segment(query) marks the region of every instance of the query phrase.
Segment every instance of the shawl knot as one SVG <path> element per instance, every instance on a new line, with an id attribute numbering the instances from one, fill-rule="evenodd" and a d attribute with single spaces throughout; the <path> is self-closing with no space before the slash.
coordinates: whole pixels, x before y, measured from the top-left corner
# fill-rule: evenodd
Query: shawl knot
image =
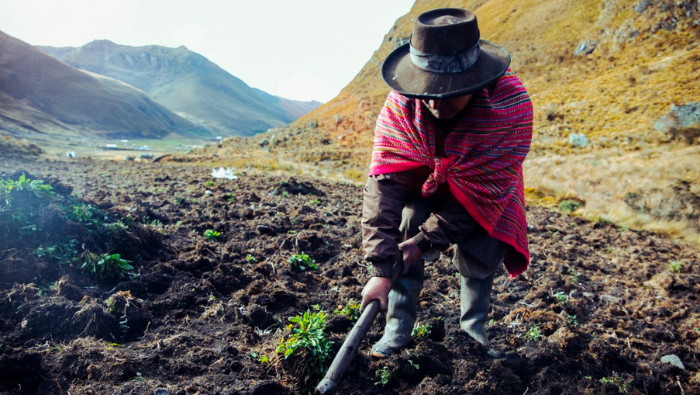
<path id="1" fill-rule="evenodd" d="M 422 187 L 422 193 L 423 197 L 427 197 L 433 194 L 437 189 L 439 185 L 446 182 L 446 175 L 448 167 L 447 159 L 438 157 L 433 158 L 434 167 L 434 171 L 430 174 L 428 178 L 425 182 Z"/>

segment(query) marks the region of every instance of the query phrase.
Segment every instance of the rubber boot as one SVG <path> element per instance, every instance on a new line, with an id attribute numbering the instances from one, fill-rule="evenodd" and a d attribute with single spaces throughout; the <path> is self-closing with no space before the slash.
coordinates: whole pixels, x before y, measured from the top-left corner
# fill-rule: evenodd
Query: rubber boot
<path id="1" fill-rule="evenodd" d="M 488 346 L 489 344 L 488 336 L 485 329 L 485 325 L 490 309 L 490 296 L 494 279 L 493 274 L 483 279 L 478 279 L 461 276 L 461 290 L 460 294 L 461 308 L 460 327 L 479 343 Z"/>
<path id="2" fill-rule="evenodd" d="M 423 286 L 424 268 L 424 261 L 421 259 L 411 266 L 405 276 L 399 277 L 393 285 L 388 296 L 388 308 L 386 318 L 386 324 L 383 337 L 372 347 L 371 355 L 376 358 L 386 358 L 397 352 L 410 343 L 411 339 L 411 335 L 417 316 L 417 305 L 420 293 Z"/>

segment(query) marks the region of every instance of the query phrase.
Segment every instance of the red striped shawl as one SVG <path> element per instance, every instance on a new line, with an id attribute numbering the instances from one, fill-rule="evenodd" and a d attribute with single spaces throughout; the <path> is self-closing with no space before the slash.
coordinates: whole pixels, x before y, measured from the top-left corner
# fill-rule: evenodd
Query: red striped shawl
<path id="1" fill-rule="evenodd" d="M 513 72 L 509 71 L 493 85 L 475 93 L 457 124 L 447 136 L 444 147 L 448 158 L 440 158 L 435 156 L 435 133 L 429 110 L 424 107 L 419 99 L 411 99 L 392 91 L 389 95 L 377 121 L 369 175 L 397 172 L 426 166 L 435 169 L 423 186 L 422 193 L 426 197 L 435 192 L 438 183 L 447 182 L 450 190 L 466 209 L 491 236 L 514 247 L 503 260 L 510 276 L 514 277 L 526 270 L 529 260 L 522 171 L 522 164 L 529 150 L 532 134 L 533 111 L 529 96 L 520 79 Z"/>

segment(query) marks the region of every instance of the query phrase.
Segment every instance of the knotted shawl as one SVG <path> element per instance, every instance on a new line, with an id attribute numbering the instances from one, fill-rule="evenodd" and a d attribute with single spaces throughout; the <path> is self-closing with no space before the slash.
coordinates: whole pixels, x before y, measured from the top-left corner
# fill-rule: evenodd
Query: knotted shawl
<path id="1" fill-rule="evenodd" d="M 522 164 L 530 148 L 533 116 L 531 101 L 521 81 L 515 74 L 509 71 L 494 84 L 475 93 L 454 127 L 445 139 L 444 148 L 448 158 L 437 157 L 435 151 L 435 131 L 429 110 L 422 105 L 420 100 L 408 98 L 393 91 L 389 94 L 377 122 L 369 174 L 373 175 L 405 171 L 427 165 L 434 170 L 422 187 L 422 194 L 426 197 L 435 192 L 439 184 L 446 182 L 451 192 L 470 214 L 491 236 L 513 247 L 503 260 L 511 277 L 515 277 L 527 268 L 529 260 L 522 171 Z"/>

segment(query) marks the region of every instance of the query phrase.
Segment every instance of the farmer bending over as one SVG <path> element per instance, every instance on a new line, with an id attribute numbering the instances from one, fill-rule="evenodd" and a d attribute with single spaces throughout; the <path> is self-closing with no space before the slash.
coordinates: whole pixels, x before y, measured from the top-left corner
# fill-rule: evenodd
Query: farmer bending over
<path id="1" fill-rule="evenodd" d="M 425 260 L 432 261 L 451 245 L 455 245 L 453 261 L 461 276 L 461 328 L 479 343 L 489 344 L 484 327 L 490 308 L 490 297 L 494 276 L 503 261 L 510 276 L 516 276 L 527 268 L 529 259 L 523 188 L 522 163 L 529 150 L 532 132 L 532 109 L 529 96 L 520 79 L 509 69 L 510 55 L 500 46 L 481 39 L 475 15 L 466 9 L 434 9 L 416 18 L 410 42 L 398 48 L 387 57 L 382 68 L 383 79 L 392 89 L 377 121 L 369 176 L 364 192 L 362 228 L 365 257 L 373 266 L 372 276 L 363 289 L 362 310 L 370 301 L 378 299 L 382 310 L 388 308 L 384 336 L 372 347 L 372 356 L 384 359 L 408 345 L 416 318 L 416 307 L 423 284 Z M 404 260 L 403 274 L 391 286 L 391 266 L 400 258 Z"/>

